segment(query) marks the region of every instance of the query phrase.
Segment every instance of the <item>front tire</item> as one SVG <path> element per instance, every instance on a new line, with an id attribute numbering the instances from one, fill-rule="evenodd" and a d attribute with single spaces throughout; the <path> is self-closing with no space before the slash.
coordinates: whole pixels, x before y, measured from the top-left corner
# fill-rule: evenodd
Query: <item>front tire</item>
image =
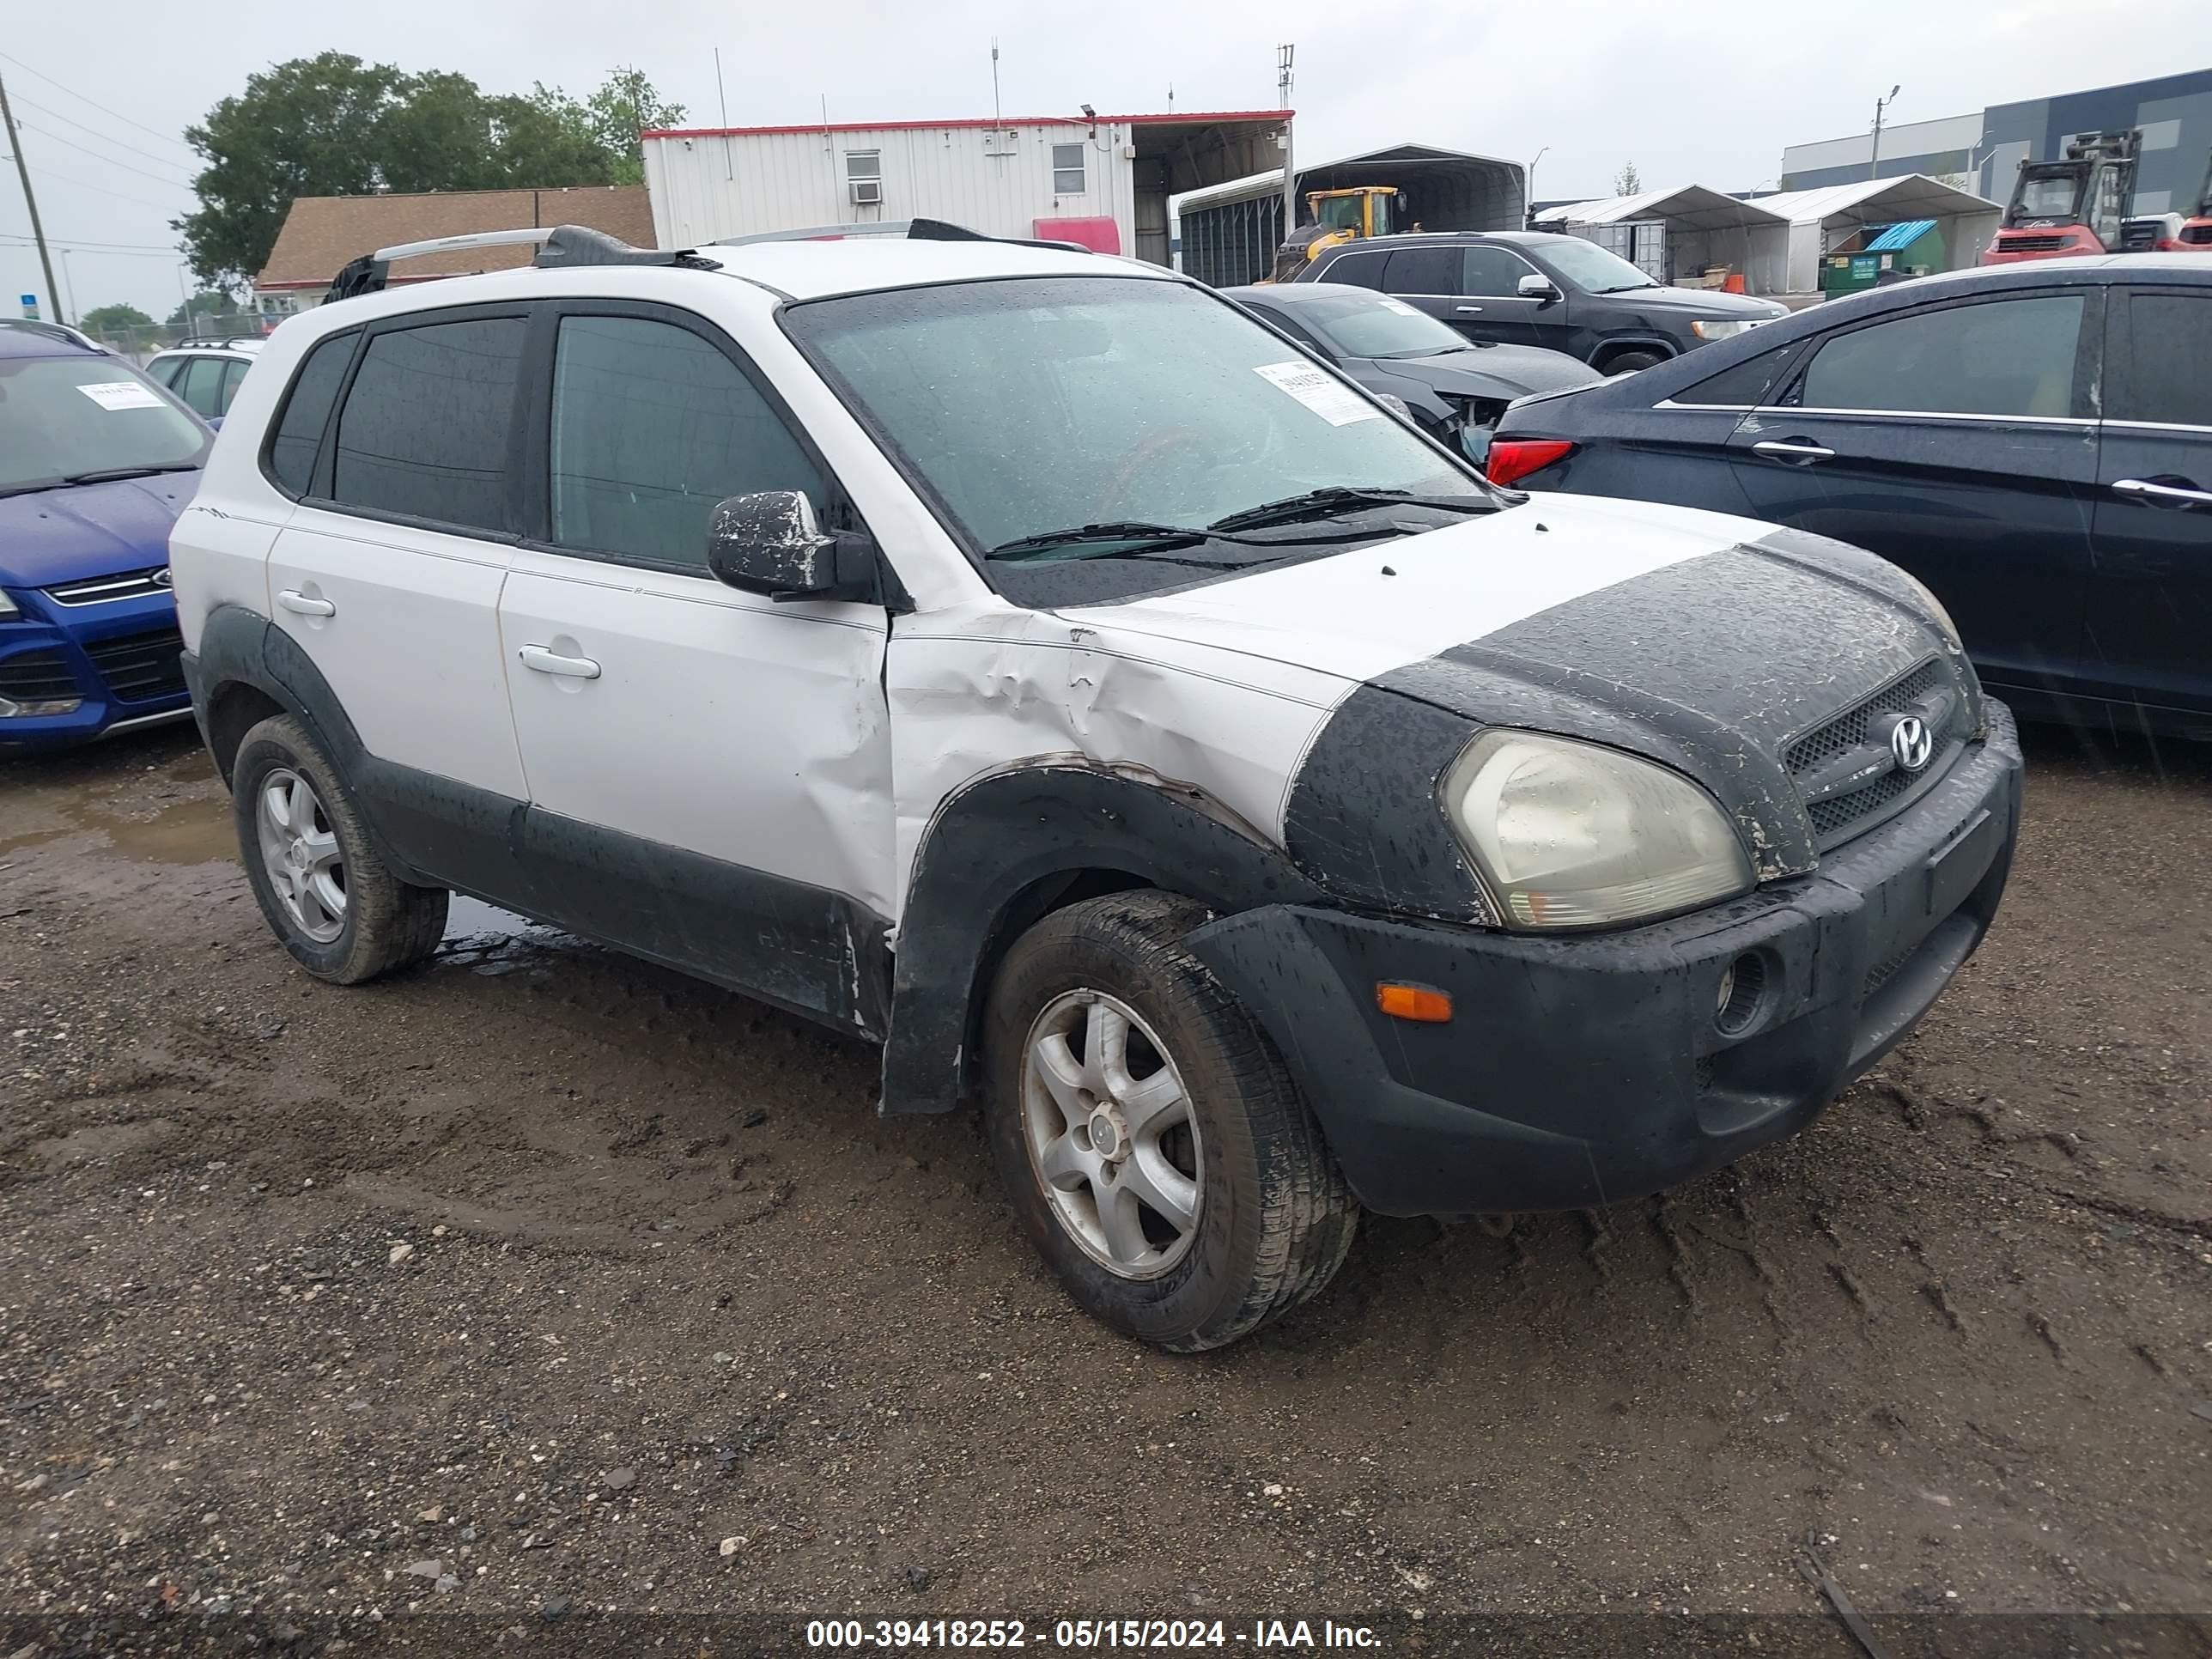
<path id="1" fill-rule="evenodd" d="M 1609 378 L 1614 378 L 1654 366 L 1666 360 L 1662 354 L 1645 350 L 1632 350 L 1620 353 L 1607 360 L 1601 372 Z"/>
<path id="2" fill-rule="evenodd" d="M 417 963 L 434 952 L 447 924 L 448 892 L 407 884 L 389 872 L 336 768 L 301 722 L 286 714 L 263 720 L 245 734 L 231 771 L 234 819 L 250 884 L 270 927 L 295 960 L 317 977 L 343 985 L 362 982 Z"/>
<path id="3" fill-rule="evenodd" d="M 987 1130 L 996 1164 L 1024 1230 L 1077 1301 L 1109 1327 L 1172 1351 L 1195 1352 L 1234 1341 L 1318 1291 L 1340 1267 L 1354 1236 L 1358 1209 L 1274 1046 L 1246 1009 L 1181 942 L 1209 913 L 1181 896 L 1139 890 L 1085 902 L 1049 915 L 1015 942 L 1000 967 L 987 1004 L 983 1054 Z"/>

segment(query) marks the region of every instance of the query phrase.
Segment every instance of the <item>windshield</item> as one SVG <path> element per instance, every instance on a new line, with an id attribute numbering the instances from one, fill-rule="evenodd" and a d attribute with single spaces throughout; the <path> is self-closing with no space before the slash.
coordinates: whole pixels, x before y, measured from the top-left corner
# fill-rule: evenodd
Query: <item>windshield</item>
<path id="1" fill-rule="evenodd" d="M 2044 176 L 2025 175 L 2020 181 L 2016 214 L 2021 218 L 2070 220 L 2075 213 L 2081 178 L 2079 173 L 2067 173 Z"/>
<path id="2" fill-rule="evenodd" d="M 1477 477 L 1231 304 L 1183 282 L 1105 276 L 972 283 L 887 291 L 790 307 L 785 325 L 977 553 L 1102 523 L 1204 526 L 1257 506 L 1329 487 L 1397 490 L 1490 505 L 1494 499 Z M 1113 585 L 1127 592 L 1193 579 L 1189 568 L 1145 567 L 1124 549 L 1095 539 L 1066 546 L 1066 559 L 1116 558 Z M 1001 586 L 1020 566 L 1004 557 L 988 566 Z M 1241 555 L 1290 557 L 1285 550 L 1242 546 Z M 1054 547 L 1030 547 L 1022 559 L 1059 556 Z"/>
<path id="3" fill-rule="evenodd" d="M 1284 311 L 1342 355 L 1369 358 L 1425 356 L 1466 348 L 1468 341 L 1448 325 L 1400 301 L 1362 289 L 1286 304 Z"/>
<path id="4" fill-rule="evenodd" d="M 1547 241 L 1535 251 L 1571 283 L 1590 292 L 1609 292 L 1626 289 L 1659 286 L 1655 279 L 1635 265 L 1595 244 L 1571 236 Z"/>
<path id="5" fill-rule="evenodd" d="M 198 465 L 212 436 L 128 363 L 110 356 L 72 355 L 63 357 L 0 357 L 0 492 L 59 483 L 80 475 L 167 470 Z"/>

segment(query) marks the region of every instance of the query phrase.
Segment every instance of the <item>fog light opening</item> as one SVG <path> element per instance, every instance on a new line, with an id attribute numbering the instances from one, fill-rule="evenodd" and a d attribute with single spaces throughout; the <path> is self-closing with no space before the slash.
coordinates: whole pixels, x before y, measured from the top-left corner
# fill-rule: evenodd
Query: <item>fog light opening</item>
<path id="1" fill-rule="evenodd" d="M 1717 991 L 1715 1024 L 1723 1035 L 1739 1035 L 1753 1024 L 1764 1002 L 1766 974 L 1764 958 L 1756 952 L 1744 952 L 1735 958 L 1723 972 Z"/>

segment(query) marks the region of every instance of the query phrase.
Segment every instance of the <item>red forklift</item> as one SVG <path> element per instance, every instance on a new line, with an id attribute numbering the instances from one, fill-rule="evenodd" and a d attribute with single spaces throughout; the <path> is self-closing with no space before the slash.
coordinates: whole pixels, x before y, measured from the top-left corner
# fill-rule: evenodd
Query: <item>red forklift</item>
<path id="1" fill-rule="evenodd" d="M 2142 228 L 2130 236 L 2128 210 L 2133 198 L 2142 138 L 2139 128 L 2087 134 L 2069 141 L 2062 161 L 2023 161 L 1998 232 L 1978 261 L 1982 265 L 2128 250 L 2130 242 L 2144 246 Z"/>
<path id="2" fill-rule="evenodd" d="M 2204 181 L 2191 214 L 2182 223 L 2176 235 L 2175 245 L 2179 251 L 2212 254 L 2212 155 L 2208 155 L 2207 170 Z"/>

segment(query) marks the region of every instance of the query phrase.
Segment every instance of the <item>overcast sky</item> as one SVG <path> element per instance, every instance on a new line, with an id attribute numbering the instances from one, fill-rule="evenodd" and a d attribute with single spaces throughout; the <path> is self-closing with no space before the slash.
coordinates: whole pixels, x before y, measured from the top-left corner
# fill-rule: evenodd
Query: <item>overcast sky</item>
<path id="1" fill-rule="evenodd" d="M 524 90 L 538 79 L 582 94 L 614 64 L 635 63 L 699 125 L 720 125 L 713 49 L 720 47 L 731 125 L 813 121 L 826 93 L 832 119 L 963 118 L 991 113 L 990 40 L 999 38 L 1003 110 L 1009 116 L 1166 107 L 1244 109 L 1275 105 L 1275 44 L 1296 42 L 1298 155 L 1312 161 L 1407 140 L 1527 161 L 1548 145 L 1534 183 L 1540 198 L 1607 195 L 1620 165 L 1633 160 L 1647 187 L 1695 181 L 1731 190 L 1772 184 L 1784 145 L 1865 131 L 1876 94 L 1901 82 L 1896 122 L 1951 116 L 2002 102 L 2212 66 L 2212 4 L 2202 0 L 1859 0 L 1848 3 L 1552 0 L 1273 0 L 1042 8 L 940 0 L 927 6 L 854 0 L 714 9 L 688 0 L 303 0 L 217 12 L 151 0 L 14 7 L 0 58 L 50 240 L 64 246 L 75 311 L 122 299 L 161 318 L 178 303 L 179 274 L 168 221 L 190 207 L 192 160 L 181 131 L 264 64 L 333 48 L 411 70 L 458 70 L 492 91 Z M 0 167 L 0 302 L 43 288 L 12 166 Z"/>

